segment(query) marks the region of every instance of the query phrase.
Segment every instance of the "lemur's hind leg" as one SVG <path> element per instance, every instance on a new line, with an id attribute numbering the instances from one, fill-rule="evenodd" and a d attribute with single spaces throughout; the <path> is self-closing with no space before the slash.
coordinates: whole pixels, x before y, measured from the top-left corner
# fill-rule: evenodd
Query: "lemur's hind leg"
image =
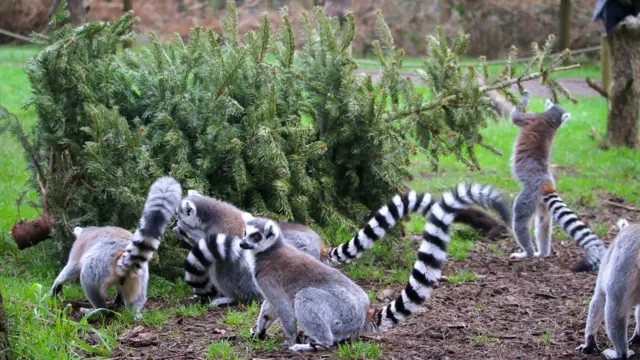
<path id="1" fill-rule="evenodd" d="M 536 211 L 539 195 L 538 190 L 533 188 L 530 186 L 525 186 L 525 188 L 519 193 L 514 202 L 513 211 L 514 215 L 513 222 L 513 229 L 515 238 L 523 251 L 511 254 L 510 258 L 526 258 L 534 255 L 534 249 L 532 244 L 530 230 L 532 217 Z"/>
<path id="2" fill-rule="evenodd" d="M 77 280 L 80 275 L 80 271 L 76 265 L 70 262 L 65 265 L 65 266 L 61 271 L 55 280 L 52 287 L 50 291 L 50 296 L 53 297 L 60 293 L 62 290 L 63 284 L 66 282 Z"/>
<path id="3" fill-rule="evenodd" d="M 628 313 L 625 302 L 625 288 L 620 288 L 621 284 L 617 284 L 612 288 L 607 288 L 607 298 L 605 306 L 605 325 L 608 336 L 614 348 L 605 350 L 601 353 L 608 359 L 626 359 L 635 353 L 628 348 L 627 337 L 627 327 Z"/>
<path id="4" fill-rule="evenodd" d="M 537 245 L 538 250 L 535 254 L 535 256 L 540 257 L 547 257 L 551 255 L 551 246 L 552 224 L 551 217 L 547 209 L 541 202 L 537 207 L 535 219 L 535 234 Z"/>
<path id="5" fill-rule="evenodd" d="M 586 354 L 590 354 L 599 350 L 596 340 L 598 330 L 604 320 L 605 298 L 606 300 L 605 294 L 599 285 L 597 285 L 593 296 L 590 302 L 585 330 L 585 342 L 576 349 Z"/>

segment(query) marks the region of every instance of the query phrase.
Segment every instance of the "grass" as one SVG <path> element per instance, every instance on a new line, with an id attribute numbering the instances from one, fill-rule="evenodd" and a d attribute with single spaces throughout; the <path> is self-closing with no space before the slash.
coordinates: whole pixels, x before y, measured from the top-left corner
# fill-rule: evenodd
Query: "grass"
<path id="1" fill-rule="evenodd" d="M 473 282 L 479 279 L 480 277 L 478 274 L 472 271 L 461 269 L 456 269 L 454 273 L 447 276 L 445 278 L 446 281 L 453 284 L 458 284 L 462 283 Z"/>
<path id="2" fill-rule="evenodd" d="M 182 305 L 177 302 L 190 294 L 190 290 L 183 281 L 173 283 L 152 275 L 149 288 L 149 297 L 163 300 L 168 305 L 160 309 L 146 308 L 141 320 L 134 319 L 132 314 L 126 313 L 107 324 L 91 323 L 88 318 L 70 319 L 65 301 L 51 302 L 46 295 L 59 268 L 59 260 L 49 256 L 54 245 L 46 242 L 19 252 L 9 235 L 10 226 L 20 219 L 34 217 L 38 214 L 27 202 L 38 200 L 38 196 L 24 184 L 30 178 L 21 149 L 13 137 L 5 135 L 0 137 L 0 172 L 5 180 L 0 183 L 0 286 L 7 314 L 12 324 L 10 340 L 14 357 L 29 359 L 52 359 L 85 358 L 91 354 L 109 357 L 115 348 L 117 337 L 137 324 L 159 328 L 171 317 L 198 317 L 209 309 L 204 305 Z M 578 210 L 585 207 L 602 206 L 602 198 L 608 196 L 622 197 L 629 203 L 640 206 L 640 194 L 635 186 L 640 178 L 640 152 L 624 149 L 602 150 L 589 134 L 593 129 L 602 136 L 605 132 L 607 104 L 602 98 L 579 98 L 579 105 L 563 104 L 572 114 L 572 119 L 559 130 L 554 143 L 552 160 L 558 188 L 566 201 Z M 424 157 L 415 156 L 411 170 L 415 178 L 410 186 L 419 191 L 428 191 L 436 195 L 460 181 L 471 179 L 494 185 L 512 197 L 520 189 L 510 172 L 509 157 L 517 129 L 505 121 L 488 125 L 482 132 L 484 140 L 503 152 L 505 156 L 497 156 L 481 148 L 476 149 L 482 171 L 471 172 L 452 157 L 441 158 L 441 170 L 435 174 Z M 407 240 L 403 244 L 382 242 L 355 262 L 342 268 L 350 277 L 359 282 L 376 282 L 376 287 L 367 292 L 371 300 L 375 299 L 376 291 L 407 281 L 409 268 L 415 260 L 414 241 Z M 31 94 L 28 79 L 22 66 L 40 48 L 30 47 L 0 47 L 0 104 L 17 115 L 28 130 L 37 123 L 34 109 L 21 106 Z M 220 320 L 220 326 L 234 328 L 242 345 L 226 341 L 213 342 L 201 357 L 238 359 L 249 358 L 250 350 L 276 350 L 280 348 L 280 336 L 262 341 L 249 339 L 249 332 L 259 312 L 259 305 L 255 303 L 247 306 L 230 308 Z M 372 342 L 352 341 L 339 346 L 332 357 L 373 359 L 384 357 L 382 345 Z M 450 247 L 450 255 L 453 261 L 466 259 L 474 245 L 476 234 L 461 226 L 455 226 Z M 446 278 L 453 284 L 478 280 L 478 275 L 472 271 L 457 269 Z M 63 300 L 85 300 L 79 284 L 68 284 L 64 289 Z M 421 233 L 425 219 L 414 215 L 406 227 L 408 233 Z M 596 67 L 585 67 L 561 75 L 581 77 L 598 72 Z M 537 111 L 543 110 L 543 99 L 533 97 L 531 109 Z M 494 342 L 480 331 L 473 339 L 474 343 Z M 599 235 L 605 234 L 610 224 L 592 224 Z M 498 246 L 489 244 L 493 256 L 502 257 L 506 256 Z M 26 190 L 25 202 L 19 207 L 15 199 Z M 552 334 L 541 334 L 538 341 L 547 344 Z M 335 240 L 346 241 L 353 234 L 341 234 Z M 556 228 L 555 238 L 569 238 Z M 422 59 L 409 59 L 406 63 L 419 63 Z M 484 305 L 476 305 L 478 312 L 484 311 Z M 426 88 L 419 86 L 419 91 L 428 92 Z M 275 325 L 271 332 L 278 331 Z"/>
<path id="3" fill-rule="evenodd" d="M 377 359 L 382 358 L 383 352 L 382 354 L 383 348 L 381 344 L 371 342 L 353 341 L 338 345 L 338 352 L 341 359 Z"/>

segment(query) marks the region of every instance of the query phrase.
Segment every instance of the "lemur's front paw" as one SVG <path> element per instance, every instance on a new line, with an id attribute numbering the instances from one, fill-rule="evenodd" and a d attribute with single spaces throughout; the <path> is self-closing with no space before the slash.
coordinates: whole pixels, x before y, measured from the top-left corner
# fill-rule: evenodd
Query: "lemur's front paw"
<path id="1" fill-rule="evenodd" d="M 595 343 L 591 344 L 582 344 L 576 348 L 576 350 L 582 353 L 587 354 L 592 354 L 596 352 L 596 351 L 600 351 L 600 350 Z"/>
<path id="2" fill-rule="evenodd" d="M 517 253 L 512 253 L 510 256 L 510 258 L 517 259 L 523 259 L 528 257 L 532 255 L 525 253 L 527 252 L 515 252 Z"/>
<path id="3" fill-rule="evenodd" d="M 534 252 L 534 257 L 541 258 L 548 257 L 551 255 L 547 253 L 543 253 L 539 251 L 535 251 L 537 252 Z"/>
<path id="4" fill-rule="evenodd" d="M 262 340 L 266 338 L 266 330 L 264 329 L 259 332 L 255 332 L 257 331 L 253 328 L 251 328 L 250 331 L 250 337 Z"/>
<path id="5" fill-rule="evenodd" d="M 290 350 L 298 352 L 302 352 L 317 351 L 317 348 L 312 344 L 296 344 L 289 347 Z"/>

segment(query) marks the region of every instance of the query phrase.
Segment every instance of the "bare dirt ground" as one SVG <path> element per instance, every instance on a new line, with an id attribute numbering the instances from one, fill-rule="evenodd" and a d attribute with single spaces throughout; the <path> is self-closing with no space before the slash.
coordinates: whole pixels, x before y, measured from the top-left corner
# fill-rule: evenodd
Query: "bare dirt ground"
<path id="1" fill-rule="evenodd" d="M 558 81 L 563 85 L 564 85 L 572 96 L 599 96 L 598 93 L 587 85 L 584 79 L 572 78 L 563 78 Z M 547 97 L 551 96 L 551 92 L 545 87 L 541 85 L 539 79 L 531 80 L 523 83 L 526 88 L 533 96 Z M 412 72 L 400 72 L 401 77 L 409 77 L 415 85 L 422 84 L 421 80 Z M 355 73 L 371 74 L 374 81 L 377 81 L 380 75 L 378 70 L 372 70 L 358 69 Z M 513 84 L 512 89 L 517 91 L 517 86 Z M 595 80 L 593 81 L 599 84 L 599 80 Z"/>
<path id="2" fill-rule="evenodd" d="M 600 359 L 601 355 L 583 355 L 574 350 L 582 342 L 588 304 L 593 290 L 596 274 L 572 274 L 568 268 L 584 254 L 572 241 L 554 236 L 554 255 L 546 259 L 509 260 L 508 255 L 517 249 L 512 238 L 495 243 L 479 239 L 466 260 L 448 262 L 444 275 L 450 274 L 455 269 L 467 269 L 481 275 L 480 279 L 472 283 L 452 284 L 443 281 L 424 305 L 424 311 L 393 331 L 372 337 L 363 337 L 363 341 L 376 341 L 384 347 L 382 359 Z M 222 320 L 228 308 L 211 310 L 199 317 L 172 317 L 159 329 L 140 329 L 147 340 L 120 338 L 114 359 L 202 359 L 210 343 L 223 339 L 230 341 L 238 351 L 248 351 L 251 359 L 324 359 L 337 357 L 335 352 L 325 351 L 297 354 L 285 349 L 278 351 L 253 351 L 235 332 L 234 328 L 223 325 Z M 613 206 L 588 210 L 578 207 L 579 214 L 588 224 L 604 223 L 612 226 L 604 238 L 608 244 L 618 232 L 613 226 L 618 218 L 624 217 L 633 222 L 640 222 L 640 213 Z M 601 347 L 609 345 L 602 327 L 598 340 Z M 374 283 L 360 283 L 366 289 L 375 288 L 380 292 L 384 289 Z M 162 307 L 164 303 L 150 299 L 149 307 Z M 392 288 L 399 292 L 403 286 L 397 285 Z M 413 238 L 420 239 L 417 233 Z"/>

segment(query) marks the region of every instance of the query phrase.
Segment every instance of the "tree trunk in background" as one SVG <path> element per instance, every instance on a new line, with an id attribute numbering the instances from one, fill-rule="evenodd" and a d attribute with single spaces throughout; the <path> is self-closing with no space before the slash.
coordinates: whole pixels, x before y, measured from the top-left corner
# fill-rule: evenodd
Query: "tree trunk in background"
<path id="1" fill-rule="evenodd" d="M 444 24 L 448 23 L 449 20 L 451 15 L 451 5 L 450 0 L 439 0 L 440 18 L 440 24 Z"/>
<path id="2" fill-rule="evenodd" d="M 341 28 L 342 27 L 342 23 L 345 16 L 351 10 L 352 2 L 351 0 L 325 0 L 324 5 L 324 11 L 325 15 L 332 17 L 337 17 L 340 23 Z M 347 50 L 348 54 L 351 55 L 352 53 L 352 45 L 350 45 Z"/>
<path id="3" fill-rule="evenodd" d="M 132 10 L 133 8 L 132 6 L 133 0 L 123 0 L 123 13 L 127 13 L 127 12 Z M 125 41 L 123 44 L 123 48 L 130 48 L 132 45 L 131 41 Z"/>
<path id="4" fill-rule="evenodd" d="M 4 310 L 3 299 L 0 291 L 0 360 L 9 360 L 9 354 L 8 331 L 8 327 L 6 317 Z"/>
<path id="5" fill-rule="evenodd" d="M 601 39 L 600 57 L 601 81 L 601 87 L 608 93 L 610 92 L 611 80 L 611 55 L 609 47 L 609 41 L 606 35 L 603 35 Z"/>
<path id="6" fill-rule="evenodd" d="M 70 19 L 73 24 L 77 26 L 87 23 L 88 16 L 89 4 L 88 0 L 68 0 L 68 7 L 70 14 Z"/>
<path id="7" fill-rule="evenodd" d="M 609 147 L 619 147 L 640 148 L 640 141 L 638 137 L 639 106 L 640 84 L 640 19 L 628 15 L 609 35 L 609 39 L 612 67 L 612 79 L 613 83 L 610 90 L 608 100 L 609 108 L 607 126 L 607 133 L 604 146 Z"/>
<path id="8" fill-rule="evenodd" d="M 571 21 L 571 0 L 561 0 L 559 15 L 559 26 L 560 26 L 558 47 L 560 51 L 569 48 L 571 39 L 570 35 Z"/>

